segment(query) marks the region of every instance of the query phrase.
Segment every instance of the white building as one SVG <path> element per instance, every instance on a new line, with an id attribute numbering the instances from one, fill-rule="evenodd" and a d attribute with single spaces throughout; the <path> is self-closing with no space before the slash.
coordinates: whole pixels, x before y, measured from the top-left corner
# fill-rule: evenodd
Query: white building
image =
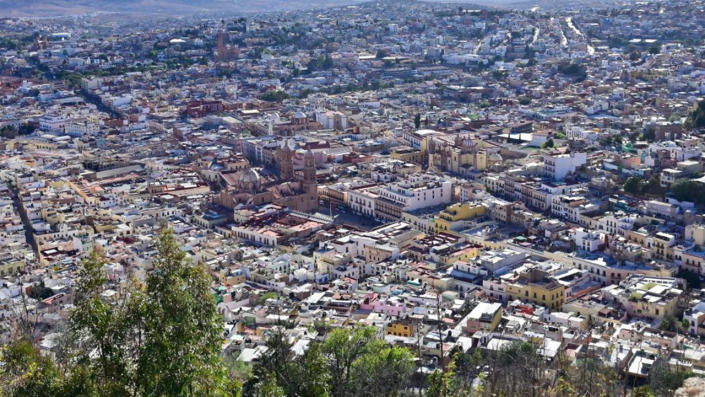
<path id="1" fill-rule="evenodd" d="M 391 201 L 401 206 L 403 211 L 413 211 L 418 209 L 450 203 L 452 198 L 452 181 L 437 177 L 428 175 L 413 175 L 404 181 L 390 184 L 379 191 L 379 196 L 383 198 Z"/>
<path id="2" fill-rule="evenodd" d="M 705 322 L 705 302 L 699 300 L 693 307 L 688 310 L 684 312 L 683 317 L 688 323 L 688 333 L 693 336 L 700 335 L 705 333 L 705 328 L 703 323 Z"/>
<path id="3" fill-rule="evenodd" d="M 434 136 L 444 135 L 441 132 L 429 129 L 418 129 L 420 130 L 403 131 L 403 138 L 406 143 L 413 148 L 418 149 L 422 149 L 423 144 L 430 138 Z"/>
<path id="4" fill-rule="evenodd" d="M 702 150 L 697 139 L 693 138 L 676 141 L 663 141 L 650 144 L 646 151 L 647 157 L 644 162 L 648 166 L 654 166 L 654 156 L 661 152 L 668 152 L 669 158 L 678 162 L 690 159 L 699 159 L 702 153 Z"/>
<path id="5" fill-rule="evenodd" d="M 662 216 L 666 218 L 672 218 L 677 217 L 680 209 L 676 205 L 655 200 L 651 200 L 646 203 L 646 209 L 647 213 Z"/>
<path id="6" fill-rule="evenodd" d="M 685 173 L 682 170 L 667 168 L 662 171 L 660 178 L 660 183 L 661 187 L 668 187 L 678 179 L 682 177 Z"/>
<path id="7" fill-rule="evenodd" d="M 324 129 L 330 129 L 343 131 L 348 128 L 348 123 L 347 116 L 341 112 L 327 111 L 317 111 L 315 114 L 316 121 L 322 125 Z"/>
<path id="8" fill-rule="evenodd" d="M 587 230 L 583 228 L 578 228 L 575 232 L 575 236 L 574 236 L 577 249 L 592 252 L 597 251 L 601 245 L 605 242 L 605 235 L 594 231 Z"/>
<path id="9" fill-rule="evenodd" d="M 82 136 L 88 134 L 90 135 L 99 132 L 100 128 L 98 124 L 93 122 L 86 119 L 82 120 L 72 120 L 67 123 L 65 129 L 65 133 L 73 137 Z"/>
<path id="10" fill-rule="evenodd" d="M 587 160 L 587 156 L 586 153 L 572 153 L 568 154 L 548 155 L 544 156 L 544 168 L 546 175 L 556 180 L 562 180 L 569 174 L 574 172 L 579 167 L 586 164 Z"/>
<path id="11" fill-rule="evenodd" d="M 359 190 L 350 190 L 346 195 L 346 204 L 354 213 L 367 216 L 374 218 L 376 218 L 375 205 L 378 194 L 372 189 L 361 189 Z"/>
<path id="12" fill-rule="evenodd" d="M 39 122 L 39 126 L 41 130 L 46 132 L 53 133 L 64 133 L 66 125 L 66 118 L 60 115 L 46 114 L 40 118 Z"/>

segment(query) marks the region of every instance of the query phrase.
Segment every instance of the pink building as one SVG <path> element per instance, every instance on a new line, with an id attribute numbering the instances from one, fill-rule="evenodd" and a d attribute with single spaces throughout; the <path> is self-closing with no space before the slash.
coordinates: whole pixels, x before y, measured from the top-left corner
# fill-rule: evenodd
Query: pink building
<path id="1" fill-rule="evenodd" d="M 367 310 L 378 313 L 383 313 L 390 316 L 398 316 L 403 313 L 406 313 L 406 305 L 403 301 L 393 298 L 381 297 L 376 293 L 370 293 L 365 298 L 360 305 L 361 310 Z"/>

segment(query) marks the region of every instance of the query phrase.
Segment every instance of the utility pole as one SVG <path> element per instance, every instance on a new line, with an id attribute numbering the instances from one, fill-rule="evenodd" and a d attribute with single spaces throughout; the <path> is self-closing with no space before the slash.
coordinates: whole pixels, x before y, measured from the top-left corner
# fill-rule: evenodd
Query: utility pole
<path id="1" fill-rule="evenodd" d="M 442 328 L 441 302 L 440 297 L 440 291 L 436 289 L 436 307 L 438 319 L 437 326 L 437 331 L 439 335 L 440 339 L 440 362 L 442 371 L 445 375 L 444 352 L 444 348 L 443 344 L 444 340 Z"/>
<path id="2" fill-rule="evenodd" d="M 416 325 L 416 333 L 417 341 L 418 357 L 421 358 L 421 345 L 422 341 L 420 331 L 420 326 L 421 328 L 420 322 L 417 322 Z"/>
<path id="3" fill-rule="evenodd" d="M 440 289 L 435 289 L 436 295 L 436 307 L 438 319 L 437 326 L 437 331 L 439 335 L 440 339 L 440 360 L 442 376 L 442 396 L 447 396 L 446 370 L 444 359 L 444 337 L 442 328 L 441 301 L 441 296 Z"/>

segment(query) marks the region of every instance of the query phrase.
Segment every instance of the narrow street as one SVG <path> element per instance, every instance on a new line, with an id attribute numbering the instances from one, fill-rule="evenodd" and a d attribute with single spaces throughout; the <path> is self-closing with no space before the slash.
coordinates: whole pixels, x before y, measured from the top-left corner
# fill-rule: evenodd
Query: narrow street
<path id="1" fill-rule="evenodd" d="M 9 189 L 12 195 L 13 203 L 16 209 L 19 214 L 23 224 L 27 243 L 31 245 L 36 255 L 37 253 L 37 246 L 33 236 L 33 230 L 29 219 L 21 204 L 19 196 L 19 191 L 18 187 L 13 184 L 15 183 L 8 183 Z"/>
<path id="2" fill-rule="evenodd" d="M 118 118 L 122 115 L 118 112 L 105 105 L 98 96 L 83 89 L 81 89 L 76 92 L 82 97 L 83 97 L 86 103 L 90 103 L 95 105 L 99 111 L 107 113 L 113 118 Z"/>

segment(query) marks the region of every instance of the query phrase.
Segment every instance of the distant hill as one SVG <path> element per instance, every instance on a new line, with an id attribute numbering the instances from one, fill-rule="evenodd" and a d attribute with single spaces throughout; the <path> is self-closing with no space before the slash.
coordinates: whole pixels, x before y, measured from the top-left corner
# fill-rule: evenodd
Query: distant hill
<path id="1" fill-rule="evenodd" d="M 72 15 L 101 12 L 115 12 L 176 15 L 184 15 L 198 13 L 210 13 L 221 12 L 233 14 L 296 10 L 338 6 L 363 2 L 363 0 L 21 0 L 0 0 L 0 17 L 12 17 Z"/>
<path id="2" fill-rule="evenodd" d="M 361 3 L 370 0 L 0 0 L 0 17 L 13 17 L 74 15 L 101 12 L 115 12 L 151 14 L 181 15 L 222 13 L 229 14 L 284 11 L 330 7 Z M 536 6 L 543 10 L 554 10 L 564 8 L 597 7 L 615 5 L 619 0 L 470 0 L 426 0 L 430 2 L 442 3 L 471 4 L 491 7 L 528 9 Z"/>
<path id="3" fill-rule="evenodd" d="M 549 12 L 553 11 L 571 9 L 613 7 L 621 4 L 632 3 L 636 0 L 424 0 L 431 2 L 442 3 L 465 4 L 463 3 L 476 4 L 482 6 L 506 9 L 517 9 L 528 10 L 534 8 L 543 11 Z"/>

